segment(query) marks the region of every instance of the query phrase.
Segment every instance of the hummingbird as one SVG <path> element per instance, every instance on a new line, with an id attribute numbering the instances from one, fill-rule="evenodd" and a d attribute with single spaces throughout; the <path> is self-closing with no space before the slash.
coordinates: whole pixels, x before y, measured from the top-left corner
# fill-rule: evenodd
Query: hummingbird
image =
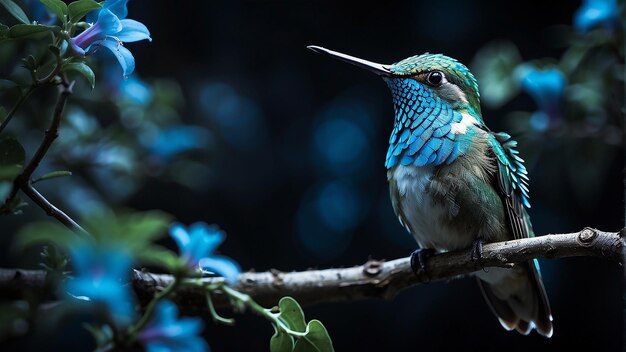
<path id="1" fill-rule="evenodd" d="M 483 243 L 525 238 L 535 236 L 526 208 L 530 208 L 527 171 L 517 149 L 517 142 L 504 132 L 494 133 L 485 124 L 482 118 L 477 80 L 466 66 L 455 59 L 444 55 L 427 53 L 410 57 L 390 65 L 380 64 L 316 46 L 307 46 L 312 50 L 370 71 L 382 77 L 391 91 L 395 116 L 385 163 L 393 209 L 400 222 L 415 239 L 419 247 L 411 256 L 411 265 L 416 275 L 426 274 L 425 257 L 431 253 L 471 248 L 472 259 L 480 261 Z M 553 333 L 551 309 L 541 278 L 537 259 L 517 264 L 510 268 L 491 268 L 474 273 L 485 300 L 503 327 L 527 335 L 534 329 L 543 336 L 551 337 Z"/>

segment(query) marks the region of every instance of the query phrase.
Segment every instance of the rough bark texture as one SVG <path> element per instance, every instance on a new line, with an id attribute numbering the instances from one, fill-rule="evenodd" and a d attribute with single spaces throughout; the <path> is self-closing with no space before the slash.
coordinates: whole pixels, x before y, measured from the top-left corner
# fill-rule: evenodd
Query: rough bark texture
<path id="1" fill-rule="evenodd" d="M 388 261 L 371 260 L 363 265 L 347 268 L 285 272 L 274 270 L 259 273 L 249 272 L 241 275 L 234 288 L 249 295 L 260 304 L 267 306 L 274 306 L 282 296 L 292 296 L 304 305 L 325 302 L 332 302 L 371 298 L 391 299 L 401 290 L 421 283 L 452 279 L 482 269 L 481 263 L 471 259 L 470 249 L 432 255 L 426 259 L 427 277 L 416 277 L 411 268 L 409 257 Z M 586 228 L 581 231 L 573 233 L 548 235 L 532 238 L 485 244 L 482 253 L 482 264 L 483 268 L 494 267 L 510 267 L 516 263 L 538 258 L 557 258 L 583 256 L 597 256 L 621 262 L 625 231 L 615 232 L 607 232 Z M 0 269 L 0 293 L 17 292 L 18 288 L 32 288 L 37 289 L 43 287 L 46 276 L 45 272 L 16 269 Z M 142 303 L 149 301 L 154 294 L 170 284 L 173 279 L 171 275 L 134 270 L 132 276 L 132 285 Z M 201 288 L 183 285 L 176 293 L 176 300 L 185 311 L 206 310 L 205 294 Z M 214 296 L 214 304 L 219 307 L 224 307 L 229 305 L 225 297 L 218 292 Z M 201 280 L 208 282 L 217 282 L 224 279 L 207 277 Z"/>
<path id="2" fill-rule="evenodd" d="M 433 255 L 426 260 L 427 277 L 416 277 L 411 269 L 410 258 L 405 258 L 388 261 L 371 260 L 363 265 L 347 268 L 285 272 L 274 270 L 256 273 L 250 272 L 242 274 L 234 288 L 251 296 L 258 302 L 266 306 L 275 305 L 282 296 L 292 296 L 304 305 L 325 302 L 333 302 L 369 298 L 391 299 L 401 290 L 421 283 L 451 279 L 482 269 L 481 264 L 471 259 L 470 249 Z M 623 232 L 605 232 L 588 228 L 576 233 L 549 235 L 526 239 L 487 244 L 483 246 L 482 266 L 487 267 L 510 267 L 515 263 L 537 258 L 556 258 L 582 256 L 598 256 L 617 261 L 622 260 Z M 133 271 L 133 284 L 136 291 L 145 300 L 171 282 L 172 276 L 139 271 Z M 205 307 L 204 296 L 199 289 L 192 287 L 182 288 L 178 295 L 178 301 L 184 308 Z M 216 306 L 225 306 L 229 303 L 220 295 L 216 295 L 214 299 Z M 208 282 L 222 279 L 219 278 L 204 278 Z"/>

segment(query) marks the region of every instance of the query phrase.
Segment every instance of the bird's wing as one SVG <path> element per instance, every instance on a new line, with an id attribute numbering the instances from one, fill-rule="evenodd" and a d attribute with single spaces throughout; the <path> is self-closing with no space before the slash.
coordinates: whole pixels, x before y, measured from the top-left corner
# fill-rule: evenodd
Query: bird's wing
<path id="1" fill-rule="evenodd" d="M 525 207 L 530 209 L 527 171 L 517 149 L 517 142 L 512 139 L 510 135 L 501 132 L 499 133 L 492 133 L 493 139 L 491 147 L 497 161 L 498 166 L 495 175 L 495 181 L 503 198 L 510 226 L 515 240 L 534 236 L 530 222 Z"/>
<path id="2" fill-rule="evenodd" d="M 497 160 L 498 166 L 495 173 L 494 183 L 496 183 L 506 208 L 507 216 L 514 239 L 534 237 L 530 219 L 525 208 L 530 208 L 528 190 L 528 178 L 526 170 L 516 148 L 517 144 L 507 133 L 491 133 L 492 139 L 491 148 Z M 495 314 L 499 317 L 501 323 L 508 329 L 514 328 L 524 334 L 528 334 L 533 327 L 542 335 L 550 337 L 553 332 L 551 311 L 548 299 L 542 282 L 537 259 L 518 264 L 520 269 L 525 271 L 532 289 L 532 296 L 526 291 L 528 305 L 522 309 L 522 313 L 517 311 L 520 310 L 519 299 L 502 299 L 495 295 L 494 289 L 498 284 L 488 284 L 479 280 L 479 284 L 487 301 Z M 505 283 L 501 283 L 495 291 L 503 292 L 511 288 Z M 512 298 L 519 297 L 521 293 L 511 296 Z"/>

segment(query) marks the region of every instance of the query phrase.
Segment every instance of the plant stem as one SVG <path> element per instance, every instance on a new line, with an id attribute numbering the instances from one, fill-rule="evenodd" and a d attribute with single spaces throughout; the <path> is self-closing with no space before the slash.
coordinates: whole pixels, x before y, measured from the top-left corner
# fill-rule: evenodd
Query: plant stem
<path id="1" fill-rule="evenodd" d="M 279 329 L 288 334 L 297 338 L 306 336 L 306 332 L 299 332 L 291 330 L 283 321 L 278 318 L 278 314 L 272 313 L 270 309 L 266 309 L 257 303 L 248 295 L 237 291 L 224 284 L 221 289 L 227 296 L 238 301 L 246 306 L 254 312 L 270 321 Z"/>
<path id="2" fill-rule="evenodd" d="M 87 231 L 83 229 L 80 225 L 69 216 L 51 203 L 28 182 L 27 184 L 21 187 L 22 191 L 50 216 L 56 219 L 68 228 L 74 232 L 89 238 L 89 235 Z"/>
<path id="3" fill-rule="evenodd" d="M 212 317 L 214 321 L 227 325 L 231 326 L 235 323 L 234 319 L 230 318 L 224 318 L 217 313 L 214 307 L 214 305 L 212 301 L 211 292 L 207 292 L 206 295 L 207 304 Z"/>
<path id="4" fill-rule="evenodd" d="M 65 106 L 67 100 L 72 93 L 73 82 L 69 83 L 63 74 L 60 76 L 59 93 L 53 112 L 52 122 L 46 131 L 43 139 L 33 156 L 20 175 L 18 175 L 14 181 L 11 191 L 6 199 L 2 208 L 8 207 L 10 205 L 20 189 L 50 216 L 51 216 L 73 231 L 79 234 L 88 236 L 88 233 L 70 217 L 51 203 L 40 193 L 32 186 L 32 175 L 38 167 L 56 138 L 58 137 L 58 131 Z M 35 82 L 31 88 L 33 90 L 41 85 Z M 50 82 L 54 77 L 46 78 Z M 3 124 L 8 121 L 6 119 Z"/>
<path id="5" fill-rule="evenodd" d="M 175 275 L 174 279 L 170 285 L 156 295 L 150 302 L 146 308 L 144 314 L 138 323 L 131 327 L 128 333 L 130 343 L 135 340 L 139 332 L 147 325 L 158 302 L 167 297 L 174 292 L 179 285 L 180 279 Z"/>

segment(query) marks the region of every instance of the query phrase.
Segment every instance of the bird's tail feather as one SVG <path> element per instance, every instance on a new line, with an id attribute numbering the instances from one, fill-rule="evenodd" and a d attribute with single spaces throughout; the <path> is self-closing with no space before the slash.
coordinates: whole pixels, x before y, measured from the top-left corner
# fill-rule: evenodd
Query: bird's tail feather
<path id="1" fill-rule="evenodd" d="M 495 269 L 499 270 L 506 270 L 505 275 L 493 275 L 489 278 L 489 273 L 482 273 L 477 280 L 486 301 L 505 329 L 510 330 L 516 329 L 519 333 L 526 335 L 534 328 L 540 334 L 547 337 L 551 337 L 553 333 L 552 317 L 549 302 L 539 272 L 533 261 L 519 264 L 513 269 Z"/>

